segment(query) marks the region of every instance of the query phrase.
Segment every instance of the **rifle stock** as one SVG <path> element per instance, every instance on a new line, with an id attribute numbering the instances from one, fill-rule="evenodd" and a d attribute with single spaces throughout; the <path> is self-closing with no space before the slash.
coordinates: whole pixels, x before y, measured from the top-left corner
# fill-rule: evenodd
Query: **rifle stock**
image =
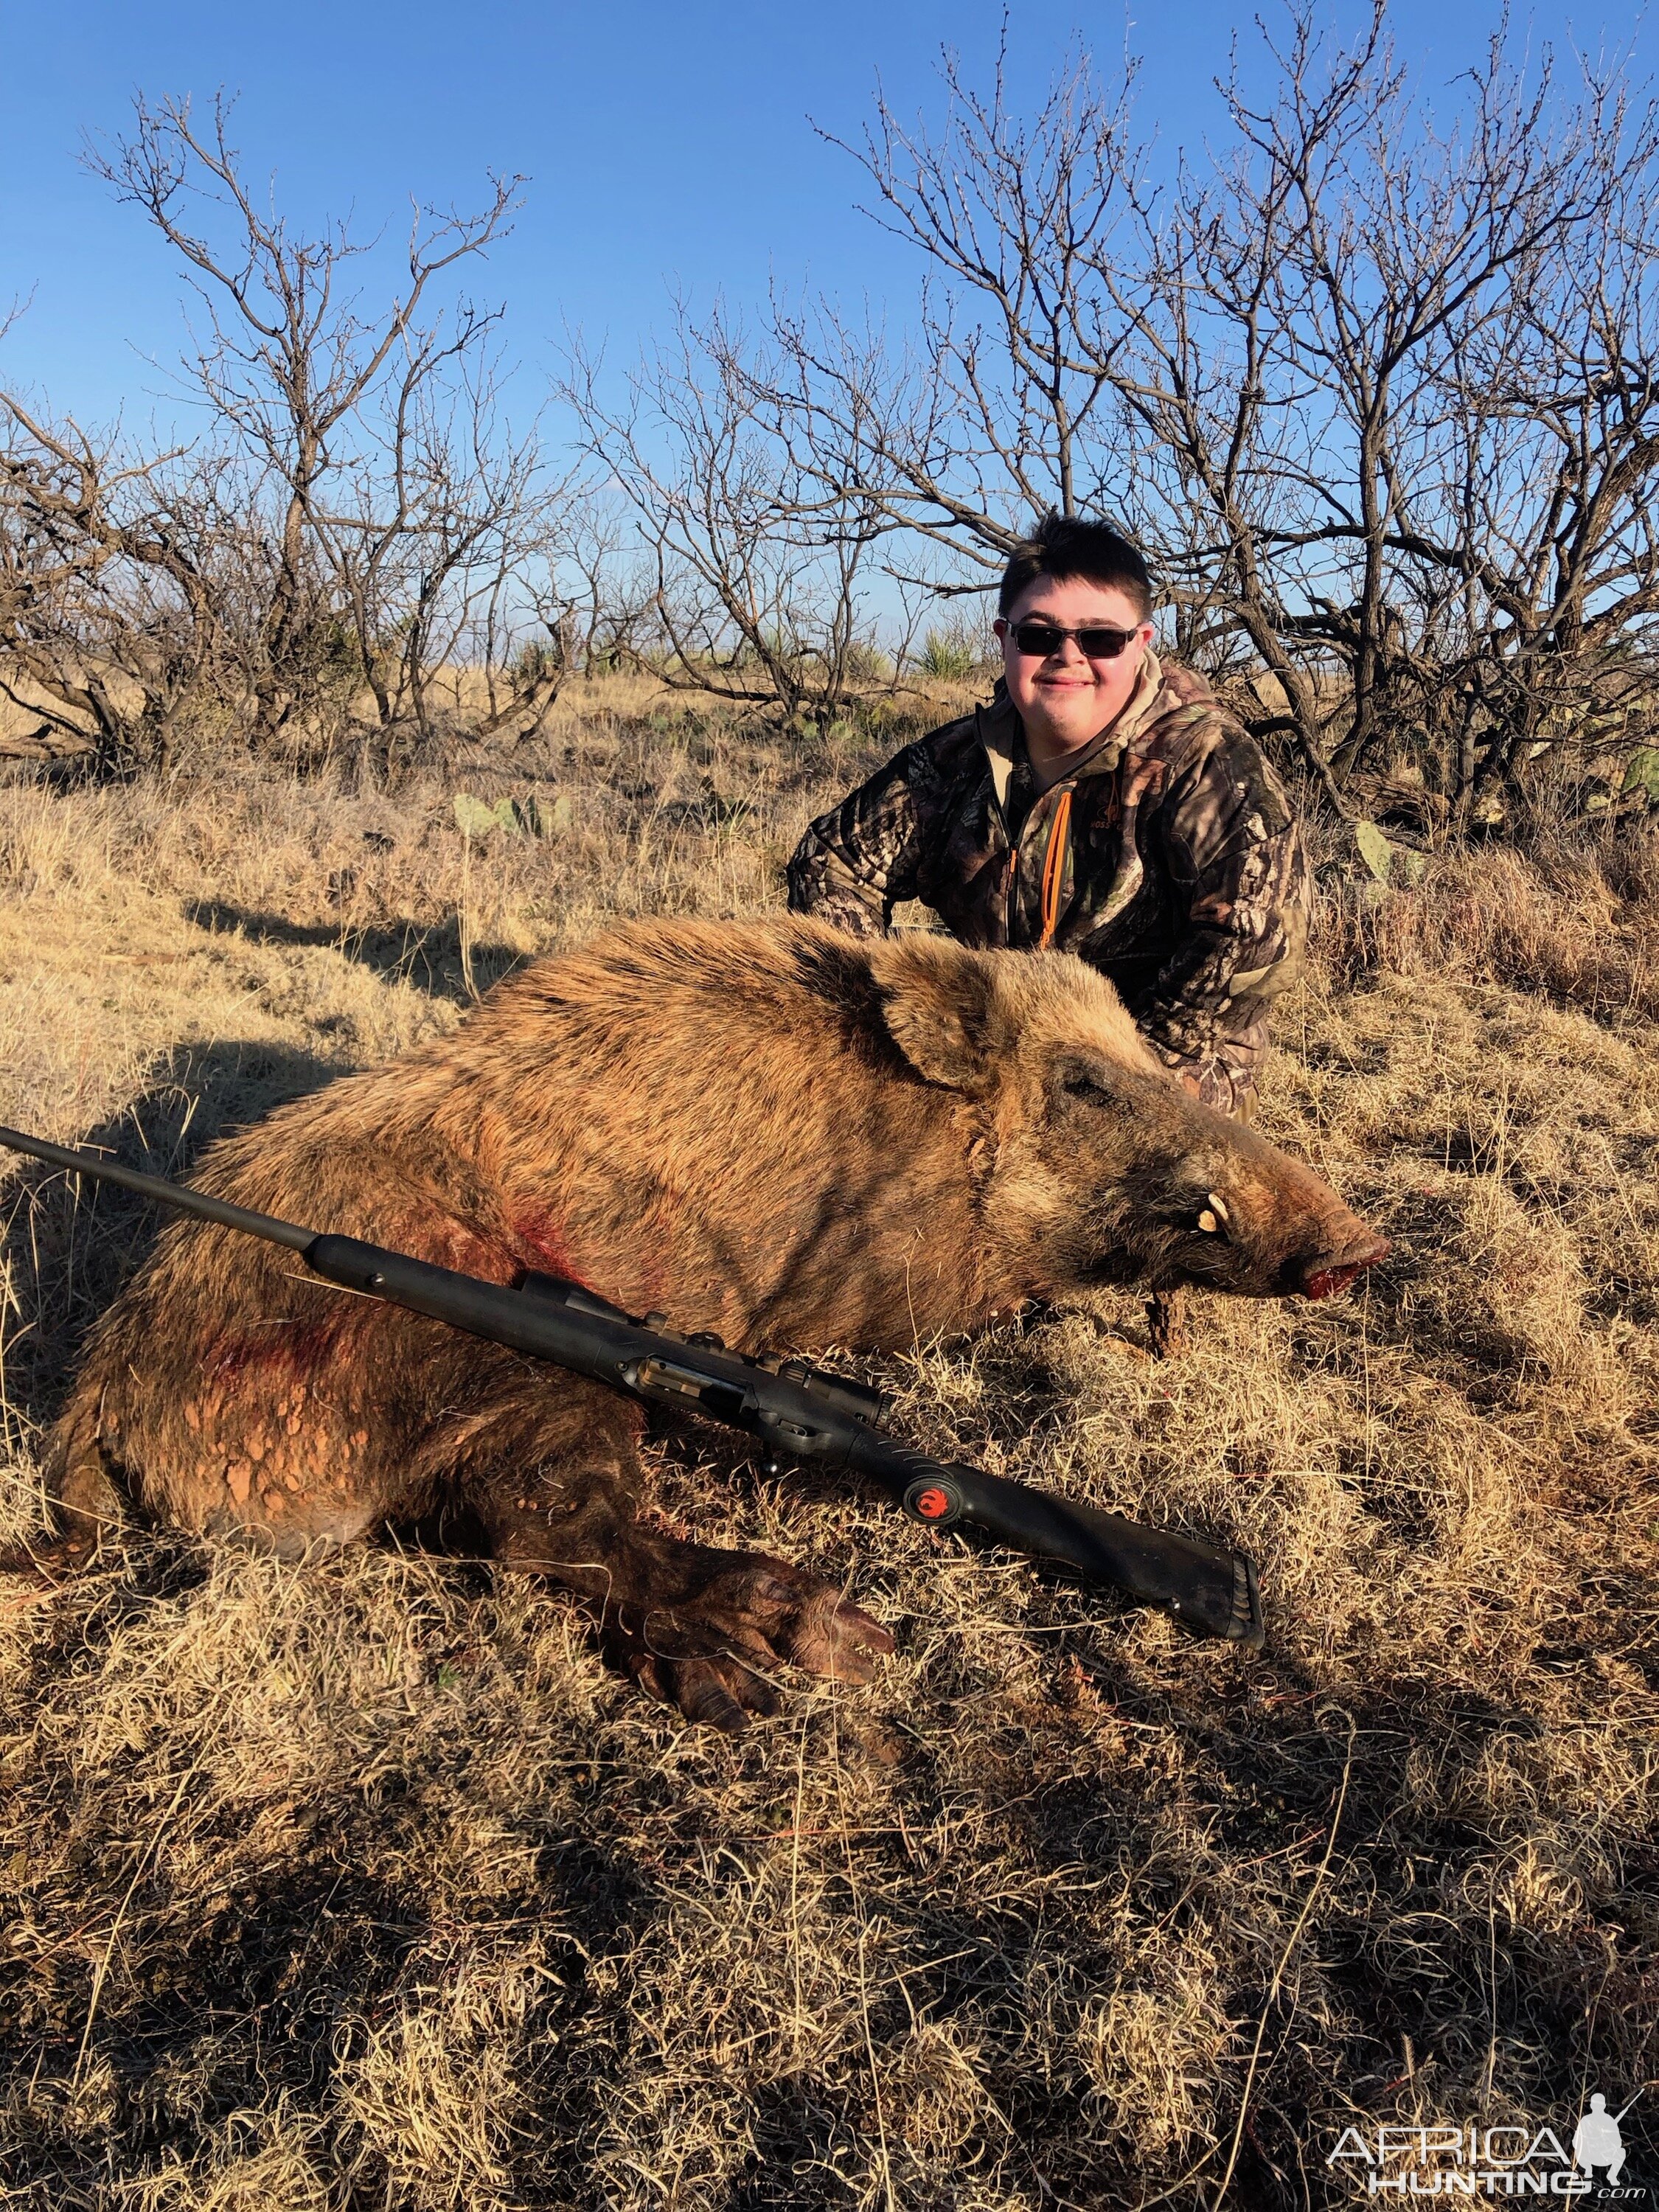
<path id="1" fill-rule="evenodd" d="M 374 1297 L 599 1382 L 645 1402 L 695 1411 L 755 1436 L 775 1454 L 854 1474 L 876 1485 L 912 1516 L 938 1529 L 967 1522 L 1010 1547 L 1054 1561 L 1166 1611 L 1188 1629 L 1261 1650 L 1265 1637 L 1255 1571 L 1249 1559 L 1191 1537 L 1160 1530 L 971 1467 L 942 1464 L 877 1428 L 884 1399 L 871 1387 L 796 1360 L 738 1354 L 710 1334 L 690 1336 L 638 1320 L 578 1284 L 532 1273 L 513 1288 L 489 1283 L 353 1238 L 311 1231 L 82 1152 L 0 1127 L 0 1146 L 66 1170 L 121 1187 L 173 1209 L 296 1250 L 312 1273 L 342 1289 Z"/>

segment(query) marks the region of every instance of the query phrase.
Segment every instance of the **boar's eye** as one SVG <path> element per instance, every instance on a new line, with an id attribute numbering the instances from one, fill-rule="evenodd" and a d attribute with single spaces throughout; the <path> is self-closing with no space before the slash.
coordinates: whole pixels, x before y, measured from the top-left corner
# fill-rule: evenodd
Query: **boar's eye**
<path id="1" fill-rule="evenodd" d="M 1095 1064 L 1082 1060 L 1063 1062 L 1059 1071 L 1059 1088 L 1064 1097 L 1079 1103 L 1103 1107 L 1112 1103 L 1113 1093 L 1102 1069 Z"/>

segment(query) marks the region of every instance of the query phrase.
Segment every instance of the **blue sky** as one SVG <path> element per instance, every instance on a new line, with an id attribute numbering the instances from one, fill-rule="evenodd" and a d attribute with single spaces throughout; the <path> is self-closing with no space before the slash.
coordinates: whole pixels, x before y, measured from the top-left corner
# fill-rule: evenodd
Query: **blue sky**
<path id="1" fill-rule="evenodd" d="M 811 126 L 856 135 L 879 80 L 900 112 L 938 111 L 936 61 L 947 40 L 974 65 L 994 53 L 1001 0 L 835 0 L 823 6 L 486 0 L 440 8 L 428 0 L 284 0 L 279 8 L 134 0 L 0 0 L 6 95 L 0 107 L 0 301 L 33 297 L 0 354 L 0 377 L 91 422 L 167 409 L 157 368 L 179 351 L 181 284 L 159 243 L 77 163 L 83 135 L 121 129 L 134 91 L 240 94 L 235 133 L 252 174 L 275 173 L 278 201 L 301 218 L 350 210 L 365 233 L 404 220 L 410 197 L 471 204 L 489 167 L 530 176 L 526 210 L 477 289 L 506 302 L 521 392 L 535 389 L 568 325 L 606 340 L 611 360 L 623 362 L 666 316 L 672 290 L 739 301 L 763 295 L 771 274 L 904 310 L 915 287 L 912 263 L 856 213 L 857 173 Z M 1250 40 L 1249 10 L 1204 0 L 1172 0 L 1143 17 L 1102 6 L 1015 11 L 1016 81 L 1039 88 L 1075 31 L 1109 70 L 1130 46 L 1145 57 L 1139 112 L 1169 146 L 1200 144 L 1215 114 L 1210 83 L 1237 23 Z M 1397 46 L 1429 99 L 1474 54 L 1496 11 L 1447 0 L 1399 0 L 1391 15 Z M 1632 46 L 1636 75 L 1644 75 L 1655 36 L 1626 0 L 1590 0 L 1571 23 L 1581 45 Z M 1328 13 L 1339 29 L 1358 25 L 1360 9 L 1339 3 Z"/>

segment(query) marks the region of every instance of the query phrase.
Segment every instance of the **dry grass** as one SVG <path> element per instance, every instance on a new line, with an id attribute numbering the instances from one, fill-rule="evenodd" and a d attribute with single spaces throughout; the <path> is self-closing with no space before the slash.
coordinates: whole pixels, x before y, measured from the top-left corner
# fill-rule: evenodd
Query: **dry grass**
<path id="1" fill-rule="evenodd" d="M 793 1684 L 786 1715 L 736 1742 L 684 1729 L 603 1672 L 574 1607 L 455 1561 L 365 1549 L 305 1570 L 155 1535 L 61 1598 L 0 1614 L 2 2203 L 158 2212 L 352 2208 L 996 2208 L 1346 2203 L 1322 2161 L 1348 2118 L 1571 2124 L 1591 2087 L 1621 2105 L 1656 2069 L 1654 1575 L 1659 1565 L 1659 1146 L 1651 852 L 1595 860 L 1451 859 L 1381 907 L 1333 890 L 1322 971 L 1283 1018 L 1266 1118 L 1391 1231 L 1397 1250 L 1364 1297 L 1328 1307 L 1202 1305 L 1186 1359 L 1148 1363 L 1134 1301 L 925 1352 L 902 1370 L 903 1426 L 933 1447 L 1237 1540 L 1264 1563 L 1273 1640 L 1253 1665 L 998 1553 L 927 1537 L 832 1483 L 765 1480 L 726 1449 L 661 1462 L 661 1502 L 715 1534 L 826 1567 L 897 1630 L 901 1652 L 870 1692 Z M 474 982 L 617 911 L 738 912 L 772 903 L 799 823 L 854 762 L 785 753 L 633 699 L 571 701 L 545 751 L 378 793 L 242 774 L 161 787 L 0 790 L 0 1116 L 180 1168 L 222 1123 L 458 1019 Z M 3 1397 L 10 1526 L 37 1512 L 32 1453 L 77 1334 L 149 1234 L 142 1212 L 12 1176 Z M 569 798 L 563 836 L 463 846 L 449 805 L 453 787 Z M 1634 2179 L 1651 2182 L 1636 2108 Z"/>

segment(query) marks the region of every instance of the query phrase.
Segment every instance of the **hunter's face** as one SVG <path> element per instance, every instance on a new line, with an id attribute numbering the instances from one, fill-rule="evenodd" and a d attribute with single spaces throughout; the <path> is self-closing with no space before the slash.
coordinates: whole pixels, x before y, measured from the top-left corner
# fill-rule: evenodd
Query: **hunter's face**
<path id="1" fill-rule="evenodd" d="M 1044 751 L 1064 752 L 1088 744 L 1118 714 L 1133 692 L 1152 630 L 1124 590 L 1085 580 L 1042 576 L 1032 582 L 995 628 L 1002 646 L 1007 690 L 1029 734 Z M 1046 658 L 1021 653 L 1014 638 L 1018 625 L 1036 621 L 1068 630 L 1097 626 L 1133 634 L 1124 649 L 1114 657 L 1087 658 L 1070 636 Z"/>

